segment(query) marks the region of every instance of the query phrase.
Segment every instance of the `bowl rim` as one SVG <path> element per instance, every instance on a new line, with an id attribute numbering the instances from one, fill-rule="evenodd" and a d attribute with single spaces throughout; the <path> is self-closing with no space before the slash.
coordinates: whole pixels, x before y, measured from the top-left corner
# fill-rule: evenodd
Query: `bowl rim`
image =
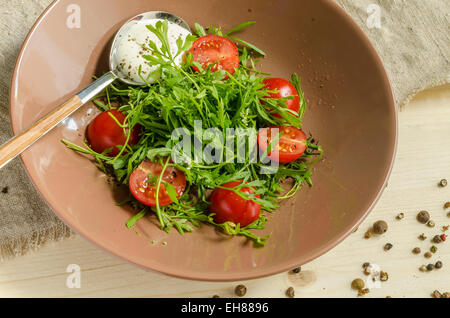
<path id="1" fill-rule="evenodd" d="M 376 63 L 381 71 L 381 76 L 384 81 L 390 101 L 389 106 L 394 115 L 394 142 L 393 146 L 390 150 L 391 156 L 388 169 L 384 178 L 383 182 L 377 191 L 374 199 L 369 206 L 360 216 L 357 222 L 350 224 L 343 230 L 336 235 L 336 239 L 325 245 L 301 260 L 300 262 L 292 261 L 286 263 L 282 266 L 275 268 L 271 267 L 267 269 L 261 270 L 254 272 L 246 272 L 238 274 L 229 273 L 225 276 L 219 278 L 215 278 L 211 274 L 196 272 L 196 274 L 190 273 L 185 273 L 181 270 L 167 270 L 163 267 L 156 268 L 152 268 L 139 262 L 120 256 L 107 246 L 101 244 L 95 240 L 95 238 L 86 233 L 82 230 L 74 227 L 66 221 L 39 189 L 35 180 L 30 174 L 26 164 L 22 155 L 20 155 L 20 161 L 29 179 L 40 196 L 50 209 L 57 215 L 59 219 L 73 231 L 110 254 L 146 270 L 156 272 L 173 277 L 192 280 L 214 282 L 230 282 L 242 280 L 251 280 L 270 276 L 288 271 L 294 268 L 307 263 L 323 255 L 338 245 L 359 227 L 378 202 L 386 187 L 392 171 L 397 151 L 398 143 L 398 108 L 396 104 L 390 80 L 381 58 L 369 38 L 348 13 L 334 1 L 330 0 L 325 0 L 326 4 L 330 6 L 335 12 L 348 22 L 366 47 L 369 48 L 374 57 L 373 63 Z M 61 0 L 54 0 L 39 16 L 28 33 L 20 49 L 14 68 L 9 93 L 10 127 L 13 134 L 18 131 L 16 125 L 13 121 L 14 108 L 13 107 L 18 73 L 23 57 L 25 51 L 34 33 L 44 19 Z"/>

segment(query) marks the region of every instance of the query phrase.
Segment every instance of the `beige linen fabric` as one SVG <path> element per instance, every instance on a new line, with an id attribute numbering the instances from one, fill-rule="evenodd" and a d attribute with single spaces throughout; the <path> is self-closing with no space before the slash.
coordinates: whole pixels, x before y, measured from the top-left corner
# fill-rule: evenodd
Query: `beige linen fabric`
<path id="1" fill-rule="evenodd" d="M 337 2 L 346 10 L 368 35 L 383 60 L 392 84 L 397 103 L 402 106 L 417 92 L 426 88 L 449 82 L 450 26 L 449 18 L 450 5 L 448 0 L 338 0 Z M 31 249 L 35 249 L 48 241 L 54 241 L 69 237 L 74 234 L 54 214 L 46 205 L 30 182 L 19 160 L 17 159 L 0 171 L 0 260 L 7 257 L 20 255 Z M 5 142 L 11 135 L 9 116 L 9 90 L 14 64 L 23 41 L 28 31 L 41 12 L 50 4 L 51 0 L 0 0 L 0 143 Z M 380 26 L 373 28 L 368 27 L 376 24 L 378 11 Z M 308 1 L 324 1 L 322 0 L 304 0 Z"/>

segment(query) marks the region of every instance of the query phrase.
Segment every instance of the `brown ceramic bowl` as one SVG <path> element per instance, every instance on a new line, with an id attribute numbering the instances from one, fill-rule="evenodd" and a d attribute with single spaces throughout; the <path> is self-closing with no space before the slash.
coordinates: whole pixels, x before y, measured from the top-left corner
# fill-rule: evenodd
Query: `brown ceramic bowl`
<path id="1" fill-rule="evenodd" d="M 366 37 L 349 16 L 332 1 L 292 0 L 273 1 L 265 0 L 126 0 L 77 0 L 81 10 L 81 28 L 69 29 L 67 25 L 69 0 L 60 0 L 53 3 L 40 18 L 27 37 L 17 62 L 11 89 L 11 116 L 13 131 L 17 133 L 90 82 L 93 75 L 99 75 L 105 69 L 108 44 L 122 23 L 138 13 L 155 10 L 172 12 L 190 23 L 213 24 L 227 28 L 252 19 L 258 24 L 239 35 L 269 52 L 261 68 L 278 77 L 287 77 L 295 71 L 303 78 L 302 85 L 309 104 L 304 124 L 326 150 L 325 160 L 317 165 L 313 176 L 314 188 L 304 187 L 295 199 L 285 203 L 279 210 L 271 215 L 266 233 L 273 233 L 266 247 L 256 249 L 243 238 L 227 238 L 207 226 L 183 237 L 174 231 L 170 234 L 160 231 L 149 217 L 140 221 L 134 230 L 128 230 L 123 223 L 133 214 L 130 210 L 115 206 L 116 198 L 105 177 L 89 160 L 65 148 L 59 140 L 63 138 L 79 143 L 83 141 L 85 126 L 92 120 L 94 107 L 88 104 L 39 141 L 21 156 L 31 179 L 51 208 L 73 229 L 106 250 L 143 267 L 183 278 L 217 281 L 240 280 L 265 276 L 288 270 L 311 260 L 331 249 L 353 231 L 373 207 L 385 186 L 392 164 L 396 146 L 397 128 L 396 111 L 389 82 L 381 61 Z"/>

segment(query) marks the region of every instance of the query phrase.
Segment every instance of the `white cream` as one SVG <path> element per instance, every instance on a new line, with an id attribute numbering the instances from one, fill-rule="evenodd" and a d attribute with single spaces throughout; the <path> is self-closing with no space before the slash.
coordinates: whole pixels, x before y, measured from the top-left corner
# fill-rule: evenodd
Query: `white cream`
<path id="1" fill-rule="evenodd" d="M 158 21 L 164 21 L 161 19 L 153 19 L 151 20 L 143 20 L 132 23 L 127 33 L 120 42 L 117 49 L 116 56 L 119 67 L 116 71 L 120 73 L 119 75 L 136 82 L 143 82 L 139 74 L 139 68 L 141 65 L 141 76 L 150 83 L 152 83 L 161 76 L 155 72 L 160 65 L 153 65 L 142 56 L 151 54 L 150 50 L 145 50 L 143 46 L 148 47 L 147 43 L 151 40 L 160 48 L 162 44 L 155 34 L 148 30 L 146 25 L 151 25 L 155 26 Z M 168 37 L 172 55 L 175 56 L 178 50 L 176 43 L 177 39 L 181 37 L 184 43 L 185 38 L 191 33 L 184 28 L 174 23 L 169 21 L 168 28 Z M 176 65 L 181 65 L 184 54 L 180 54 L 175 60 Z"/>

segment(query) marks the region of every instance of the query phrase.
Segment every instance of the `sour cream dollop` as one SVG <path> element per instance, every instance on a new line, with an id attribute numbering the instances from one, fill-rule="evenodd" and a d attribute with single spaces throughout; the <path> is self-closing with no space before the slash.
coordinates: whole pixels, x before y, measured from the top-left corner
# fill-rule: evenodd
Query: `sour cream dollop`
<path id="1" fill-rule="evenodd" d="M 151 55 L 151 50 L 145 49 L 148 45 L 148 41 L 153 41 L 160 49 L 162 44 L 158 37 L 145 26 L 150 25 L 155 26 L 158 21 L 165 21 L 161 19 L 152 19 L 150 20 L 144 20 L 136 21 L 131 23 L 127 33 L 123 35 L 115 53 L 115 58 L 118 65 L 116 71 L 118 76 L 137 82 L 143 82 L 142 77 L 151 84 L 160 77 L 160 74 L 157 72 L 159 65 L 153 65 L 142 56 L 147 55 Z M 172 55 L 175 56 L 178 50 L 176 42 L 179 37 L 184 41 L 191 32 L 175 23 L 168 21 L 168 39 Z M 181 65 L 183 57 L 183 53 L 174 59 L 177 65 Z M 139 74 L 139 67 L 141 67 L 141 77 Z"/>

